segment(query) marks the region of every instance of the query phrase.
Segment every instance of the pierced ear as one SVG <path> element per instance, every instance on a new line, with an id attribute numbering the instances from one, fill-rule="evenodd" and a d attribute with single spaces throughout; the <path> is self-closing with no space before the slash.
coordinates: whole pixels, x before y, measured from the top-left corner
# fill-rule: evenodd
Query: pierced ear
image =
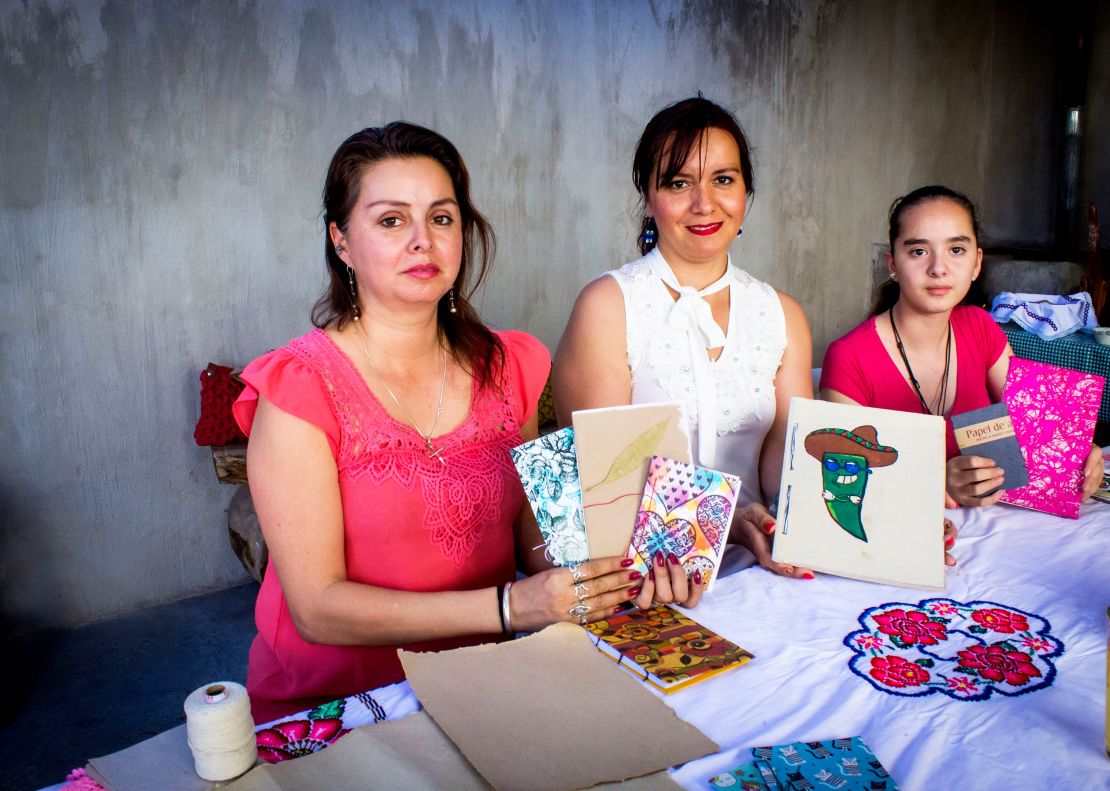
<path id="1" fill-rule="evenodd" d="M 344 235 L 338 228 L 336 222 L 329 223 L 328 232 L 333 245 L 336 249 L 338 254 L 340 250 L 346 248 Z"/>

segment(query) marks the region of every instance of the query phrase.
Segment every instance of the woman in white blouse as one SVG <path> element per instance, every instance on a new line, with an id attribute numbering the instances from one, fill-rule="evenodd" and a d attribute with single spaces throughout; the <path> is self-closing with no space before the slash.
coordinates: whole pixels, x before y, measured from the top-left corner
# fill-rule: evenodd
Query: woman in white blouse
<path id="1" fill-rule="evenodd" d="M 794 396 L 812 398 L 811 342 L 807 319 L 796 301 L 730 264 L 729 246 L 740 235 L 754 184 L 748 141 L 729 111 L 699 96 L 664 107 L 647 125 L 636 150 L 632 178 L 643 200 L 644 219 L 639 244 L 642 257 L 589 283 L 579 295 L 554 361 L 553 384 L 560 423 L 567 424 L 574 410 L 629 404 L 665 401 L 682 403 L 689 419 L 695 464 L 739 475 L 742 482 L 740 503 L 729 538 L 748 547 L 762 566 L 782 575 L 812 578 L 810 570 L 773 563 L 770 552 L 775 523 L 766 506 L 777 498 L 789 401 Z"/>

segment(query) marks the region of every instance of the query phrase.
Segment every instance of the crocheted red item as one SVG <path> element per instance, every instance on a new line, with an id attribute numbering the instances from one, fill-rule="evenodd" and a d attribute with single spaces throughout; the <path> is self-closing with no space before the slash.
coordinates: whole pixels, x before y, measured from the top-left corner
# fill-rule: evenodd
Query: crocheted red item
<path id="1" fill-rule="evenodd" d="M 237 441 L 246 441 L 246 436 L 239 428 L 232 415 L 231 406 L 244 388 L 244 384 L 236 377 L 232 375 L 233 368 L 210 363 L 200 375 L 201 389 L 201 411 L 194 433 L 195 442 L 200 446 L 223 445 Z"/>

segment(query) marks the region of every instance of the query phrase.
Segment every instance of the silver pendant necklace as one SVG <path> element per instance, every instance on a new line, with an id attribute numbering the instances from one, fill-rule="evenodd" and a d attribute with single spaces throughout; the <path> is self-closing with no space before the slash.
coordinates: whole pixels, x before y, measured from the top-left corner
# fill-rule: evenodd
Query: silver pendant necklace
<path id="1" fill-rule="evenodd" d="M 443 358 L 443 368 L 437 405 L 431 426 L 427 434 L 421 431 L 414 420 L 410 416 L 384 378 L 374 364 L 367 347 L 365 338 L 361 330 L 360 324 L 355 320 L 354 327 L 359 339 L 362 352 L 374 373 L 406 420 L 426 444 L 428 456 L 437 460 L 446 467 L 446 461 L 442 456 L 443 448 L 437 449 L 433 446 L 432 441 L 438 421 L 443 409 L 447 368 L 447 350 L 441 347 Z"/>

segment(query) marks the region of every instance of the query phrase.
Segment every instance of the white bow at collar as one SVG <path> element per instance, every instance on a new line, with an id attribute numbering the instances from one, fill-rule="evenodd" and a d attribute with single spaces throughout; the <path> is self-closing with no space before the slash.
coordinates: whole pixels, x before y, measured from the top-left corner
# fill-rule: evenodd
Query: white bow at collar
<path id="1" fill-rule="evenodd" d="M 734 278 L 731 266 L 726 266 L 726 271 L 718 280 L 700 290 L 692 287 L 680 285 L 669 265 L 656 248 L 650 256 L 650 264 L 654 273 L 669 287 L 680 295 L 669 312 L 667 320 L 669 326 L 681 332 L 694 333 L 706 349 L 720 348 L 725 344 L 725 334 L 713 318 L 711 307 L 704 298 L 729 286 Z"/>

